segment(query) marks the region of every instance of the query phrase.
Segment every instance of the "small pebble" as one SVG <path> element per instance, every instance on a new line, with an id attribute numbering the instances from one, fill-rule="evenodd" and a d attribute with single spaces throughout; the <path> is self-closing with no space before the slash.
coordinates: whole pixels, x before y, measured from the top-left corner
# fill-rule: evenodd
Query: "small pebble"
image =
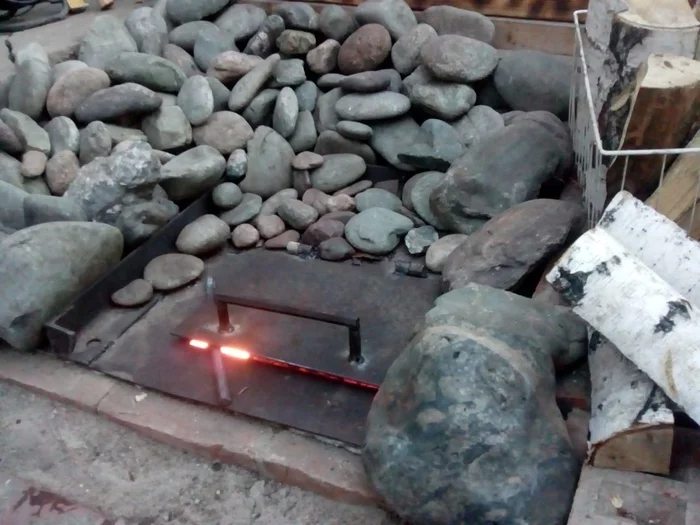
<path id="1" fill-rule="evenodd" d="M 152 284 L 143 279 L 136 279 L 112 294 L 111 299 L 114 304 L 125 307 L 130 307 L 139 306 L 148 302 L 153 296 L 154 291 Z"/>
<path id="2" fill-rule="evenodd" d="M 31 178 L 39 177 L 44 173 L 48 159 L 46 155 L 39 151 L 30 150 L 24 153 L 22 157 L 21 173 L 24 177 Z"/>
<path id="3" fill-rule="evenodd" d="M 235 183 L 231 182 L 224 182 L 215 187 L 212 193 L 212 199 L 214 204 L 221 209 L 231 209 L 240 204 L 243 197 L 243 193 Z"/>
<path id="4" fill-rule="evenodd" d="M 256 228 L 249 224 L 240 224 L 234 228 L 231 238 L 233 243 L 236 248 L 247 248 L 255 245 L 260 238 L 260 234 Z"/>
<path id="5" fill-rule="evenodd" d="M 286 249 L 288 243 L 293 242 L 297 242 L 300 238 L 300 232 L 293 230 L 288 230 L 283 233 L 277 236 L 266 241 L 264 245 L 266 249 Z"/>
<path id="6" fill-rule="evenodd" d="M 303 151 L 296 155 L 292 162 L 292 167 L 297 170 L 310 170 L 319 167 L 323 164 L 324 160 L 323 156 L 313 152 L 309 151 Z"/>
<path id="7" fill-rule="evenodd" d="M 283 220 L 276 215 L 267 215 L 263 216 L 259 216 L 252 222 L 257 229 L 263 239 L 271 239 L 281 234 L 285 231 L 286 227 Z"/>

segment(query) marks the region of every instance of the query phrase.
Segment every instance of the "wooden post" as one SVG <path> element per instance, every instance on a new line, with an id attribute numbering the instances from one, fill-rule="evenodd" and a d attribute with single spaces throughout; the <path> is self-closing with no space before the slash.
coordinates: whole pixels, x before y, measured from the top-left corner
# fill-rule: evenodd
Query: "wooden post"
<path id="1" fill-rule="evenodd" d="M 609 340 L 630 360 L 651 378 L 664 392 L 696 421 L 700 421 L 700 320 L 693 305 L 653 271 L 626 250 L 601 228 L 597 227 L 582 235 L 563 256 L 546 278 L 572 305 L 575 312 Z M 664 238 L 646 234 L 646 241 L 661 251 L 677 249 Z"/>
<path id="2" fill-rule="evenodd" d="M 690 154 L 681 154 L 675 161 L 667 172 L 661 185 L 645 203 L 673 221 L 688 232 L 691 239 L 700 240 L 700 193 L 700 153 Z M 700 130 L 686 146 L 690 148 L 700 147 Z"/>
<path id="3" fill-rule="evenodd" d="M 674 432 L 674 415 L 667 405 L 667 398 L 655 384 L 599 332 L 589 330 L 589 345 L 588 360 L 591 377 L 591 418 L 589 424 L 589 431 L 587 463 L 596 467 L 664 474 L 669 474 Z"/>

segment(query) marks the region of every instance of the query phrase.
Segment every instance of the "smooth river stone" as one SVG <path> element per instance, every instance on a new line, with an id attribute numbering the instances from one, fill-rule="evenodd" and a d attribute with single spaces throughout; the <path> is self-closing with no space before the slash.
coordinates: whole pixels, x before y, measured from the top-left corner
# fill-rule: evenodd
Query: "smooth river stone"
<path id="1" fill-rule="evenodd" d="M 150 261 L 146 266 L 144 270 L 144 279 L 150 283 L 155 290 L 164 291 L 174 290 L 191 282 L 199 278 L 204 269 L 204 264 L 202 260 L 192 255 L 184 254 L 172 253 L 159 256 Z"/>
<path id="2" fill-rule="evenodd" d="M 391 92 L 378 92 L 380 93 L 358 94 L 351 94 L 341 97 L 337 102 L 335 106 L 336 112 L 340 119 L 355 121 L 378 120 L 388 119 L 402 116 L 410 110 L 411 104 L 409 98 L 402 94 Z"/>

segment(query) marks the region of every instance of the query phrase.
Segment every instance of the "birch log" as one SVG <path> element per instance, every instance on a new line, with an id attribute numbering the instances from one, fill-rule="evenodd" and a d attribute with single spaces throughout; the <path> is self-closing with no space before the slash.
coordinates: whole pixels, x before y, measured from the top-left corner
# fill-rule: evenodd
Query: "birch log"
<path id="1" fill-rule="evenodd" d="M 668 54 L 690 58 L 696 58 L 700 33 L 700 24 L 687 0 L 590 0 L 586 18 L 583 47 L 588 63 L 588 71 L 596 119 L 600 128 L 605 149 L 617 149 L 629 109 L 628 102 L 632 87 L 638 71 L 652 54 Z"/>
<path id="2" fill-rule="evenodd" d="M 654 382 L 619 351 L 614 345 L 598 332 L 589 330 L 589 343 L 588 360 L 591 377 L 591 418 L 589 424 L 588 455 L 586 462 L 596 467 L 664 474 L 669 474 L 674 434 L 674 416 L 667 403 L 667 398 Z"/>
<path id="3" fill-rule="evenodd" d="M 647 375 L 696 422 L 700 422 L 700 319 L 692 304 L 654 272 L 626 250 L 601 228 L 596 227 L 580 237 L 562 257 L 546 278 L 572 305 L 574 311 L 602 334 Z M 647 235 L 647 242 L 660 245 L 659 250 L 675 249 L 663 239 Z"/>
<path id="4" fill-rule="evenodd" d="M 677 157 L 665 176 L 662 184 L 651 196 L 645 203 L 667 217 L 686 230 L 692 239 L 700 240 L 700 193 L 700 153 L 684 154 Z M 700 147 L 700 130 L 686 146 L 690 148 Z M 698 304 L 695 300 L 691 299 L 693 303 Z"/>
<path id="5" fill-rule="evenodd" d="M 688 139 L 697 131 L 700 114 L 700 62 L 689 58 L 663 54 L 652 54 L 640 68 L 628 92 L 619 97 L 616 104 L 600 116 L 602 136 L 612 145 L 620 136 L 618 149 L 664 149 L 684 147 Z M 623 187 L 641 199 L 646 199 L 659 187 L 662 169 L 670 167 L 674 159 L 669 156 L 664 167 L 663 155 L 643 155 L 645 156 L 613 157 L 607 175 L 607 193 L 612 196 Z"/>

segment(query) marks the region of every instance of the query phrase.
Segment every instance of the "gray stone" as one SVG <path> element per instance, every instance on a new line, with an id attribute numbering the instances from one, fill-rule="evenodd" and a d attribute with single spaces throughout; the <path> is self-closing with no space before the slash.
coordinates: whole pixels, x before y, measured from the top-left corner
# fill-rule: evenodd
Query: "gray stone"
<path id="1" fill-rule="evenodd" d="M 332 39 L 327 39 L 318 46 L 307 53 L 306 60 L 310 70 L 316 74 L 321 75 L 332 72 L 337 66 L 338 56 L 340 48 L 340 43 Z"/>
<path id="2" fill-rule="evenodd" d="M 52 71 L 52 78 L 54 83 L 60 78 L 69 73 L 75 72 L 80 69 L 83 69 L 89 67 L 84 62 L 77 60 L 66 60 L 66 61 L 57 63 L 53 66 Z"/>
<path id="3" fill-rule="evenodd" d="M 353 15 L 341 6 L 335 5 L 328 5 L 324 7 L 319 16 L 319 30 L 327 37 L 335 40 L 342 44 L 347 38 L 351 34 L 359 27 Z"/>
<path id="4" fill-rule="evenodd" d="M 411 197 L 412 209 L 424 220 L 429 224 L 440 230 L 448 230 L 449 223 L 442 221 L 440 217 L 434 213 L 430 205 L 430 199 L 434 190 L 444 182 L 447 176 L 443 173 L 433 171 L 424 173 L 415 183 L 411 191 Z"/>
<path id="5" fill-rule="evenodd" d="M 105 224 L 81 222 L 56 222 L 35 225 L 20 231 L 0 241 L 0 282 L 4 283 L 0 290 L 0 337 L 12 347 L 22 350 L 32 350 L 39 346 L 44 323 L 67 307 L 76 297 L 109 271 L 119 262 L 123 249 L 123 239 L 118 229 Z"/>
<path id="6" fill-rule="evenodd" d="M 338 117 L 342 119 L 359 121 L 378 120 L 389 119 L 401 116 L 408 112 L 411 107 L 411 101 L 405 96 L 399 93 L 387 92 L 381 92 L 379 93 L 357 94 L 348 94 L 339 99 L 335 107 Z"/>
<path id="7" fill-rule="evenodd" d="M 391 56 L 393 65 L 401 75 L 407 75 L 414 71 L 420 64 L 420 50 L 429 40 L 437 35 L 436 30 L 429 25 L 422 23 L 417 25 L 401 36 L 392 47 Z"/>
<path id="8" fill-rule="evenodd" d="M 313 152 L 309 151 L 301 152 L 294 157 L 292 164 L 293 169 L 298 170 L 305 170 L 314 169 L 319 167 L 323 164 L 324 160 L 323 156 Z"/>
<path id="9" fill-rule="evenodd" d="M 367 141 L 371 139 L 372 135 L 372 128 L 365 124 L 353 121 L 339 121 L 336 126 L 336 131 L 348 139 L 360 141 Z"/>
<path id="10" fill-rule="evenodd" d="M 363 25 L 345 40 L 338 53 L 338 69 L 344 76 L 376 69 L 388 58 L 391 50 L 391 37 L 384 25 L 372 24 Z"/>
<path id="11" fill-rule="evenodd" d="M 355 197 L 356 207 L 359 212 L 375 207 L 384 208 L 394 211 L 398 211 L 402 204 L 400 199 L 394 194 L 383 189 L 375 188 L 371 188 L 357 194 Z"/>
<path id="12" fill-rule="evenodd" d="M 294 229 L 303 231 L 318 219 L 319 213 L 313 207 L 298 200 L 286 199 L 281 202 L 277 209 L 277 213 L 284 222 Z"/>
<path id="13" fill-rule="evenodd" d="M 51 86 L 46 99 L 46 107 L 48 112 L 51 117 L 63 116 L 72 116 L 77 106 L 93 94 L 110 86 L 110 80 L 108 76 L 104 71 L 89 67 L 74 70 L 70 75 L 65 75 L 60 78 Z"/>
<path id="14" fill-rule="evenodd" d="M 80 145 L 79 149 L 80 153 L 79 159 L 82 166 L 99 157 L 106 157 L 110 155 L 112 148 L 112 141 L 110 133 L 106 126 L 101 122 L 95 120 L 80 132 Z"/>
<path id="15" fill-rule="evenodd" d="M 204 264 L 202 260 L 192 255 L 179 253 L 169 253 L 157 257 L 153 259 L 145 266 L 144 271 L 143 278 L 153 286 L 154 290 L 161 291 L 169 291 L 174 290 L 186 285 L 199 278 L 204 270 Z"/>
<path id="16" fill-rule="evenodd" d="M 410 97 L 410 102 L 414 105 L 424 110 L 429 114 L 445 120 L 453 120 L 467 113 L 472 107 L 476 101 L 476 92 L 470 87 L 466 85 L 448 82 L 432 81 L 426 84 L 416 86 L 412 89 Z"/>
<path id="17" fill-rule="evenodd" d="M 304 2 L 285 2 L 275 5 L 274 13 L 280 16 L 283 20 L 287 28 L 309 31 L 317 31 L 319 28 L 318 15 L 312 6 Z"/>
<path id="18" fill-rule="evenodd" d="M 487 106 L 477 105 L 472 108 L 466 115 L 451 124 L 458 134 L 463 144 L 470 146 L 480 141 L 485 139 L 504 128 L 505 126 L 503 117 L 495 110 Z"/>
<path id="19" fill-rule="evenodd" d="M 148 302 L 152 299 L 154 293 L 153 286 L 147 281 L 143 279 L 135 279 L 128 284 L 111 295 L 112 302 L 118 306 L 127 307 L 133 307 L 142 305 Z"/>
<path id="20" fill-rule="evenodd" d="M 467 240 L 468 236 L 464 234 L 448 234 L 430 245 L 426 253 L 425 261 L 428 269 L 436 273 L 441 273 L 448 257 L 456 248 Z"/>
<path id="21" fill-rule="evenodd" d="M 88 28 L 79 45 L 78 54 L 78 59 L 91 67 L 104 70 L 108 62 L 123 52 L 134 52 L 138 51 L 138 46 L 121 21 L 112 15 L 107 14 L 97 16 Z"/>
<path id="22" fill-rule="evenodd" d="M 63 195 L 78 175 L 80 169 L 80 165 L 77 157 L 71 150 L 65 149 L 58 152 L 47 161 L 45 179 L 50 190 L 53 195 Z"/>
<path id="23" fill-rule="evenodd" d="M 178 24 L 184 24 L 190 22 L 201 20 L 215 14 L 220 11 L 228 5 L 229 0 L 199 0 L 195 1 L 189 0 L 168 0 L 166 6 L 166 12 L 169 19 Z"/>
<path id="24" fill-rule="evenodd" d="M 286 60 L 282 60 L 278 63 L 273 72 L 273 81 L 270 86 L 274 88 L 288 86 L 295 87 L 300 85 L 306 81 L 306 74 L 304 68 L 304 62 L 300 59 L 288 59 Z"/>
<path id="25" fill-rule="evenodd" d="M 200 30 L 195 40 L 193 51 L 193 56 L 196 64 L 202 71 L 207 71 L 220 54 L 232 50 L 236 50 L 235 44 L 232 35 L 229 34 L 215 26 Z"/>
<path id="26" fill-rule="evenodd" d="M 260 126 L 255 131 L 254 136 L 248 144 L 248 162 L 246 178 L 239 185 L 244 192 L 257 194 L 263 197 L 268 197 L 281 190 L 292 186 L 291 163 L 294 157 L 294 151 L 284 138 L 271 128 Z"/>
<path id="27" fill-rule="evenodd" d="M 125 141 L 140 141 L 147 142 L 147 137 L 141 130 L 120 126 L 113 124 L 105 124 L 110 133 L 113 145 L 117 145 Z"/>
<path id="28" fill-rule="evenodd" d="M 87 123 L 95 120 L 108 121 L 126 115 L 135 115 L 151 113 L 159 108 L 162 104 L 162 100 L 155 92 L 150 89 L 135 83 L 126 83 L 97 91 L 88 97 L 75 108 L 75 117 L 80 122 Z"/>
<path id="29" fill-rule="evenodd" d="M 435 80 L 427 68 L 421 65 L 419 65 L 414 71 L 403 80 L 403 87 L 402 91 L 410 98 L 413 90 L 418 86 L 429 84 Z"/>
<path id="30" fill-rule="evenodd" d="M 495 33 L 495 24 L 487 17 L 480 13 L 447 5 L 436 5 L 425 9 L 422 13 L 422 22 L 428 24 L 436 30 L 437 34 L 442 35 L 454 34 L 482 41 L 490 44 L 493 40 Z"/>
<path id="31" fill-rule="evenodd" d="M 317 137 L 316 128 L 312 114 L 308 111 L 301 111 L 297 119 L 296 127 L 293 133 L 289 138 L 289 143 L 295 153 L 313 149 L 317 141 Z"/>
<path id="32" fill-rule="evenodd" d="M 195 42 L 197 36 L 202 30 L 206 30 L 215 25 L 211 22 L 202 20 L 197 20 L 185 23 L 173 29 L 169 34 L 168 39 L 171 44 L 174 44 L 191 53 L 193 51 Z"/>
<path id="33" fill-rule="evenodd" d="M 13 155 L 17 155 L 23 152 L 22 144 L 9 126 L 0 120 L 0 150 Z"/>
<path id="34" fill-rule="evenodd" d="M 235 183 L 229 182 L 225 182 L 216 186 L 212 192 L 212 202 L 218 207 L 226 210 L 231 209 L 240 204 L 243 197 L 243 195 L 240 189 Z"/>
<path id="35" fill-rule="evenodd" d="M 400 161 L 397 154 L 410 150 L 415 143 L 424 140 L 423 131 L 411 116 L 407 116 L 402 118 L 393 120 L 372 122 L 370 125 L 373 131 L 372 137 L 370 141 L 371 147 L 389 163 L 400 170 L 413 171 L 412 167 Z"/>
<path id="36" fill-rule="evenodd" d="M 203 255 L 219 249 L 224 246 L 230 235 L 230 228 L 226 223 L 216 216 L 211 214 L 206 214 L 199 217 L 192 222 L 186 225 L 181 231 L 176 240 L 176 247 L 180 252 L 192 255 Z"/>
<path id="37" fill-rule="evenodd" d="M 495 70 L 498 62 L 498 52 L 489 44 L 467 37 L 449 34 L 430 39 L 421 50 L 421 64 L 427 68 L 436 78 L 447 81 L 466 83 L 477 81 L 487 77 Z"/>
<path id="38" fill-rule="evenodd" d="M 201 73 L 192 56 L 185 50 L 180 47 L 173 44 L 166 44 L 163 49 L 162 56 L 180 68 L 187 77 L 190 77 L 201 74 Z"/>
<path id="39" fill-rule="evenodd" d="M 20 189 L 25 189 L 25 185 L 29 181 L 21 176 L 21 163 L 13 157 L 3 152 L 0 152 L 0 181 L 2 181 L 12 185 Z"/>
<path id="40" fill-rule="evenodd" d="M 326 130 L 319 135 L 314 151 L 321 155 L 326 155 L 340 153 L 348 153 L 357 155 L 363 158 L 366 164 L 376 164 L 377 162 L 375 153 L 370 146 L 364 143 L 348 139 L 334 131 Z"/>
<path id="41" fill-rule="evenodd" d="M 25 216 L 23 207 L 24 201 L 28 196 L 28 193 L 22 189 L 10 183 L 0 180 L 0 226 L 2 229 L 19 230 L 26 226 Z"/>
<path id="42" fill-rule="evenodd" d="M 281 53 L 288 55 L 304 55 L 316 46 L 316 37 L 311 33 L 303 31 L 290 29 L 285 29 L 276 40 L 277 46 Z"/>
<path id="43" fill-rule="evenodd" d="M 555 381 L 552 355 L 570 346 L 569 334 L 556 325 L 561 319 L 529 299 L 486 287 L 471 286 L 440 297 L 406 348 L 389 368 L 380 392 L 375 397 L 368 418 L 368 429 L 363 461 L 371 482 L 387 504 L 409 522 L 439 524 L 466 523 L 474 524 L 499 523 L 557 524 L 566 522 L 580 469 L 555 400 Z M 559 337 L 556 342 L 549 331 L 554 329 Z"/>
<path id="44" fill-rule="evenodd" d="M 330 198 L 330 196 L 322 191 L 311 187 L 304 192 L 301 199 L 303 203 L 312 206 L 317 211 L 320 216 L 327 212 L 327 204 Z"/>
<path id="45" fill-rule="evenodd" d="M 402 215 L 385 208 L 370 208 L 351 218 L 346 225 L 345 230 L 346 239 L 357 250 L 374 255 L 383 255 L 387 254 L 397 247 L 400 241 L 400 236 L 405 234 L 413 228 L 413 222 Z"/>
<path id="46" fill-rule="evenodd" d="M 70 198 L 36 194 L 31 194 L 26 197 L 23 202 L 24 218 L 27 227 L 48 222 L 75 221 L 85 221 L 86 217 L 84 212 L 80 206 Z"/>
<path id="47" fill-rule="evenodd" d="M 454 161 L 464 153 L 465 147 L 455 129 L 446 122 L 436 119 L 427 119 L 421 126 L 423 139 L 417 142 L 407 151 L 401 152 L 398 156 L 399 160 L 414 167 L 419 170 L 438 171 L 446 171 Z"/>
<path id="48" fill-rule="evenodd" d="M 44 128 L 48 135 L 51 147 L 50 155 L 52 156 L 61 151 L 68 150 L 77 155 L 79 148 L 80 133 L 75 123 L 69 118 L 64 116 L 60 116 L 52 119 Z"/>
<path id="49" fill-rule="evenodd" d="M 157 185 L 161 178 L 161 166 L 157 156 L 149 145 L 143 142 L 133 142 L 122 150 L 114 153 L 108 157 L 100 157 L 82 167 L 64 195 L 73 198 L 84 210 L 88 220 L 102 222 L 116 226 L 121 230 L 126 244 L 133 245 L 143 241 L 178 213 L 178 207 L 168 199 L 162 188 Z"/>
<path id="50" fill-rule="evenodd" d="M 241 180 L 246 176 L 247 168 L 247 159 L 248 159 L 246 151 L 242 149 L 237 149 L 232 152 L 227 161 L 226 170 L 226 178 L 233 182 L 237 182 Z"/>
<path id="51" fill-rule="evenodd" d="M 276 214 L 278 207 L 284 199 L 297 199 L 299 195 L 295 189 L 291 188 L 287 188 L 278 192 L 266 200 L 262 206 L 259 215 L 262 216 L 272 215 Z"/>
<path id="52" fill-rule="evenodd" d="M 282 136 L 286 138 L 291 136 L 295 130 L 299 113 L 298 103 L 294 91 L 289 87 L 283 87 L 278 96 L 273 113 L 273 128 Z"/>
<path id="53" fill-rule="evenodd" d="M 24 189 L 28 194 L 45 195 L 52 195 L 46 183 L 43 178 L 35 178 L 33 179 L 25 179 L 24 184 Z"/>
<path id="54" fill-rule="evenodd" d="M 434 227 L 430 225 L 426 225 L 410 230 L 404 239 L 404 242 L 408 251 L 412 255 L 420 255 L 425 253 L 429 248 L 433 244 L 438 240 L 439 236 Z"/>
<path id="55" fill-rule="evenodd" d="M 506 112 L 510 109 L 507 103 L 499 93 L 495 85 L 492 75 L 480 81 L 474 86 L 477 91 L 477 105 L 483 105 L 488 106 L 501 112 Z M 500 51 L 499 54 L 504 52 Z"/>
<path id="56" fill-rule="evenodd" d="M 214 103 L 214 112 L 219 111 L 228 110 L 228 101 L 230 94 L 230 92 L 222 82 L 215 78 L 207 76 L 206 79 L 209 84 L 212 91 Z"/>
<path id="57" fill-rule="evenodd" d="M 192 76 L 186 80 L 177 97 L 177 103 L 184 113 L 191 125 L 196 126 L 203 124 L 212 114 L 214 110 L 214 100 L 211 88 L 205 77 L 199 75 Z"/>
<path id="58" fill-rule="evenodd" d="M 317 131 L 320 133 L 326 130 L 330 130 L 335 131 L 335 127 L 339 119 L 336 110 L 336 103 L 343 97 L 344 93 L 341 88 L 335 88 L 327 93 L 323 94 L 318 98 L 314 115 L 314 119 Z"/>
<path id="59" fill-rule="evenodd" d="M 234 150 L 244 148 L 249 141 L 253 138 L 253 130 L 247 121 L 241 116 L 236 113 L 229 111 L 220 111 L 212 114 L 203 125 L 197 127 L 193 130 L 194 140 L 197 145 L 207 145 L 215 148 L 223 155 L 230 155 Z"/>
<path id="60" fill-rule="evenodd" d="M 241 110 L 247 106 L 259 92 L 263 86 L 270 78 L 275 67 L 280 60 L 280 54 L 274 54 L 265 59 L 265 61 L 256 66 L 248 73 L 236 83 L 231 92 L 229 99 L 229 110 L 234 111 Z"/>
<path id="61" fill-rule="evenodd" d="M 35 150 L 40 151 L 48 155 L 51 150 L 50 141 L 48 133 L 43 129 L 30 117 L 22 113 L 5 108 L 0 111 L 0 118 L 13 132 L 19 141 L 24 151 L 31 150 Z"/>
<path id="62" fill-rule="evenodd" d="M 363 191 L 372 187 L 373 183 L 371 181 L 364 179 L 366 180 L 361 180 L 354 183 L 333 193 L 333 196 L 344 194 L 349 196 L 353 196 Z"/>
<path id="63" fill-rule="evenodd" d="M 436 217 L 452 231 L 469 234 L 481 227 L 488 218 L 496 216 L 514 205 L 537 197 L 543 184 L 563 168 L 570 165 L 570 150 L 565 150 L 560 140 L 571 140 L 556 135 L 557 131 L 532 120 L 524 120 L 503 128 L 490 136 L 488 140 L 477 142 L 452 164 L 444 180 L 433 192 L 430 198 L 430 207 Z"/>
<path id="64" fill-rule="evenodd" d="M 162 55 L 164 46 L 168 43 L 168 26 L 163 16 L 150 7 L 140 7 L 132 11 L 125 20 L 124 24 L 127 30 L 137 44 L 138 51 L 158 56 Z"/>
<path id="65" fill-rule="evenodd" d="M 223 213 L 220 217 L 227 224 L 231 227 L 234 227 L 254 219 L 260 211 L 262 206 L 262 198 L 258 195 L 249 193 L 245 193 L 240 203 L 232 209 Z"/>
<path id="66" fill-rule="evenodd" d="M 324 220 L 320 220 L 310 225 L 302 235 L 300 241 L 303 244 L 313 246 L 317 246 L 329 239 L 342 237 L 344 233 L 345 224 L 339 221 L 326 219 Z"/>
<path id="67" fill-rule="evenodd" d="M 276 15 L 271 15 L 266 18 L 263 24 L 253 37 L 249 40 L 244 50 L 246 54 L 257 56 L 265 58 L 274 53 L 276 49 L 276 40 L 285 29 L 284 22 L 280 16 Z"/>
<path id="68" fill-rule="evenodd" d="M 44 172 L 47 160 L 47 156 L 43 153 L 35 150 L 31 150 L 24 153 L 22 157 L 21 172 L 22 176 L 29 178 L 33 178 L 40 177 Z"/>
<path id="69" fill-rule="evenodd" d="M 411 211 L 416 211 L 413 209 L 413 205 L 411 201 L 411 192 L 413 188 L 420 178 L 429 172 L 421 172 L 423 173 L 418 173 L 412 176 L 404 183 L 401 196 L 403 205 L 405 207 Z"/>
<path id="70" fill-rule="evenodd" d="M 300 170 L 295 168 L 293 171 L 293 187 L 299 194 L 303 194 L 311 188 L 311 181 L 310 176 L 308 170 Z"/>
<path id="71" fill-rule="evenodd" d="M 183 200 L 197 197 L 215 186 L 220 180 L 225 170 L 226 162 L 223 156 L 213 147 L 205 145 L 200 145 L 178 155 L 162 167 L 162 186 L 172 200 Z"/>
<path id="72" fill-rule="evenodd" d="M 311 179 L 313 187 L 321 191 L 328 192 L 333 192 L 348 186 L 363 176 L 366 170 L 366 164 L 364 160 L 357 155 L 351 154 L 333 154 L 324 156 L 324 162 L 322 166 L 311 172 Z"/>
<path id="73" fill-rule="evenodd" d="M 346 76 L 338 73 L 329 73 L 320 77 L 316 82 L 319 89 L 324 90 L 329 90 L 334 89 L 339 87 L 340 83 Z"/>
<path id="74" fill-rule="evenodd" d="M 179 106 L 160 107 L 160 109 L 144 118 L 142 122 L 142 129 L 152 147 L 159 150 L 169 150 L 179 148 L 187 145 L 192 142 L 193 134 L 192 128 L 187 117 L 183 111 Z"/>
<path id="75" fill-rule="evenodd" d="M 416 17 L 411 8 L 404 0 L 368 0 L 359 5 L 355 12 L 355 16 L 358 22 L 362 25 L 373 23 L 380 24 L 387 28 L 393 40 L 396 41 L 403 35 L 417 25 Z"/>
<path id="76" fill-rule="evenodd" d="M 235 248 L 247 248 L 255 246 L 260 239 L 260 235 L 257 229 L 253 226 L 249 224 L 242 224 L 235 227 L 231 235 L 231 239 Z"/>
<path id="77" fill-rule="evenodd" d="M 8 107 L 13 110 L 21 112 L 34 119 L 39 119 L 44 109 L 48 92 L 52 82 L 51 68 L 47 54 L 43 47 L 36 43 L 30 43 L 15 52 L 15 64 L 16 72 L 9 89 Z"/>
<path id="78" fill-rule="evenodd" d="M 111 80 L 121 83 L 134 82 L 155 91 L 170 93 L 177 93 L 184 83 L 187 77 L 183 71 L 175 64 L 161 57 L 137 52 L 123 52 L 107 62 L 105 70 Z"/>
<path id="79" fill-rule="evenodd" d="M 294 89 L 297 97 L 300 112 L 306 111 L 313 112 L 316 106 L 316 101 L 318 97 L 319 91 L 315 83 L 311 81 L 306 81 Z"/>
<path id="80" fill-rule="evenodd" d="M 271 119 L 277 98 L 279 95 L 279 90 L 273 89 L 266 89 L 257 94 L 242 114 L 242 115 L 254 128 L 267 123 L 271 123 Z"/>
<path id="81" fill-rule="evenodd" d="M 573 62 L 571 58 L 530 50 L 518 50 L 502 54 L 494 75 L 494 83 L 499 93 L 512 109 L 526 111 L 548 111 L 563 119 L 568 118 L 568 113 L 571 77 L 573 68 Z"/>
<path id="82" fill-rule="evenodd" d="M 355 254 L 355 250 L 346 240 L 341 237 L 335 237 L 325 240 L 319 244 L 319 255 L 321 259 L 331 261 L 341 261 L 347 259 Z"/>
<path id="83" fill-rule="evenodd" d="M 535 199 L 515 205 L 487 222 L 448 256 L 443 269 L 442 284 L 445 291 L 460 288 L 472 282 L 507 290 L 513 289 L 519 285 L 524 277 L 547 262 L 549 258 L 559 252 L 572 231 L 580 226 L 583 218 L 583 209 L 581 204 L 549 199 Z"/>
<path id="84" fill-rule="evenodd" d="M 266 249 L 286 249 L 287 245 L 291 242 L 295 242 L 299 241 L 300 233 L 295 230 L 288 230 L 283 233 L 277 236 L 266 241 L 264 245 Z"/>
<path id="85" fill-rule="evenodd" d="M 236 42 L 248 39 L 254 35 L 263 24 L 267 17 L 265 10 L 258 6 L 240 3 L 231 6 L 218 17 L 215 22 L 216 26 L 233 37 Z"/>
<path id="86" fill-rule="evenodd" d="M 353 217 L 357 214 L 351 211 L 336 211 L 334 212 L 330 212 L 324 215 L 320 220 L 333 220 L 341 222 L 345 224 Z"/>
<path id="87" fill-rule="evenodd" d="M 259 232 L 261 237 L 267 240 L 281 235 L 286 230 L 286 226 L 283 220 L 278 215 L 266 215 L 262 216 L 259 216 L 254 219 L 253 224 Z"/>
<path id="88" fill-rule="evenodd" d="M 389 89 L 391 91 L 398 91 L 402 84 L 401 76 L 396 70 L 390 69 L 385 69 L 376 71 L 366 71 L 349 75 L 339 80 L 339 87 L 349 92 L 368 93 L 373 93 Z M 391 89 L 392 83 L 397 89 Z"/>

